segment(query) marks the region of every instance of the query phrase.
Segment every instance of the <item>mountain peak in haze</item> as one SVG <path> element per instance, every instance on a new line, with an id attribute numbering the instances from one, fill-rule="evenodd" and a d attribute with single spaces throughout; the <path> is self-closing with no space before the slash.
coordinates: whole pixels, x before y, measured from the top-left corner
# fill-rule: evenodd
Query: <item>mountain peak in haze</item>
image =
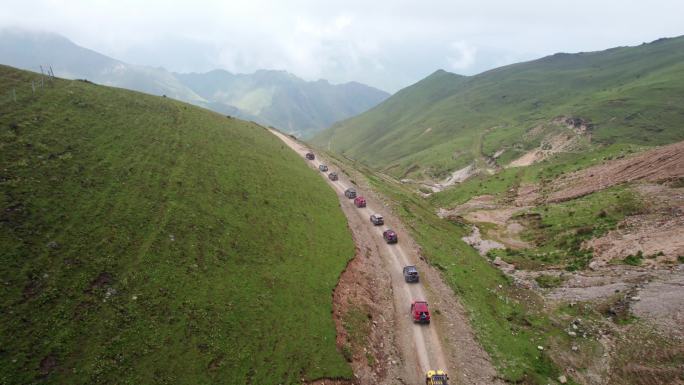
<path id="1" fill-rule="evenodd" d="M 307 136 L 328 127 L 334 122 L 362 113 L 389 97 L 389 93 L 358 83 L 334 85 L 325 80 L 306 81 L 284 70 L 260 69 L 251 74 L 234 74 L 226 70 L 218 69 L 203 73 L 178 74 L 170 72 L 161 67 L 131 65 L 79 46 L 63 36 L 53 33 L 7 28 L 0 31 L 0 60 L 3 64 L 34 71 L 40 71 L 40 66 L 51 66 L 57 76 L 71 79 L 84 78 L 98 83 L 135 90 L 157 95 L 164 95 L 211 109 L 223 114 L 227 114 L 269 125 L 300 136 Z"/>

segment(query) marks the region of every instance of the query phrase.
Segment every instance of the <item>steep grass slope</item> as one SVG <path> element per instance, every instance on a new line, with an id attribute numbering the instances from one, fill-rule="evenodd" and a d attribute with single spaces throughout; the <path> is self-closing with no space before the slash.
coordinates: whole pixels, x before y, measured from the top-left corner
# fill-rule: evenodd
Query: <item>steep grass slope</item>
<path id="1" fill-rule="evenodd" d="M 552 123 L 559 117 L 572 118 L 589 128 L 579 150 L 619 143 L 646 145 L 659 145 L 684 139 L 680 124 L 684 109 L 684 37 L 660 40 L 635 47 L 622 47 L 599 52 L 554 55 L 534 61 L 507 66 L 470 77 L 463 77 L 439 71 L 413 86 L 405 89 L 370 111 L 337 124 L 313 139 L 314 143 L 397 176 L 443 178 L 450 172 L 484 158 L 498 157 L 500 167 L 539 146 L 544 137 L 533 133 L 568 134 L 567 130 Z"/>
<path id="2" fill-rule="evenodd" d="M 351 377 L 351 370 L 336 347 L 330 295 L 339 275 L 355 250 L 335 194 L 291 151 L 262 127 L 163 98 L 76 81 L 58 80 L 31 96 L 31 82 L 37 75 L 0 66 L 0 226 L 0 383 L 151 384 L 157 383 L 296 384 L 302 378 Z M 10 90 L 17 88 L 16 103 Z"/>

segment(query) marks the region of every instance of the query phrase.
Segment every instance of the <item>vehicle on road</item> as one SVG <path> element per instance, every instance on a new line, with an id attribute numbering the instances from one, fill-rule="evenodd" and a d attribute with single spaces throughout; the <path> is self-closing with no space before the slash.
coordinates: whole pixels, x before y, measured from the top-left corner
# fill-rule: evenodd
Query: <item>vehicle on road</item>
<path id="1" fill-rule="evenodd" d="M 408 265 L 410 266 L 405 266 L 403 269 L 403 273 L 405 281 L 405 282 L 409 283 L 414 282 L 419 282 L 419 276 L 418 271 L 416 267 L 412 265 Z"/>
<path id="2" fill-rule="evenodd" d="M 361 196 L 357 196 L 354 200 L 354 203 L 356 207 L 361 208 L 366 207 L 366 202 L 365 198 Z"/>
<path id="3" fill-rule="evenodd" d="M 378 214 L 373 214 L 370 216 L 370 220 L 372 224 L 376 226 L 385 224 L 384 223 L 384 219 L 382 215 Z"/>
<path id="4" fill-rule="evenodd" d="M 353 188 L 349 188 L 345 190 L 344 194 L 347 198 L 352 199 L 356 198 L 356 190 Z"/>
<path id="5" fill-rule="evenodd" d="M 329 166 L 323 164 L 319 165 L 319 170 L 322 172 L 326 172 L 328 171 L 328 167 Z"/>
<path id="6" fill-rule="evenodd" d="M 315 155 L 311 152 L 307 152 L 309 153 L 306 153 L 305 157 L 307 157 L 305 158 L 309 160 L 313 160 L 315 159 Z"/>
<path id="7" fill-rule="evenodd" d="M 430 323 L 430 314 L 428 308 L 428 304 L 426 301 L 418 300 L 414 300 L 411 304 L 411 309 L 410 311 L 411 317 L 414 323 Z"/>
<path id="8" fill-rule="evenodd" d="M 338 176 L 337 173 L 333 172 L 330 172 L 328 176 L 331 181 L 336 181 L 338 180 Z"/>
<path id="9" fill-rule="evenodd" d="M 386 243 L 390 244 L 397 243 L 398 241 L 398 237 L 395 231 L 388 229 L 383 232 L 383 237 L 386 242 Z"/>
<path id="10" fill-rule="evenodd" d="M 448 385 L 448 376 L 446 372 L 442 370 L 429 370 L 426 374 L 426 385 Z"/>

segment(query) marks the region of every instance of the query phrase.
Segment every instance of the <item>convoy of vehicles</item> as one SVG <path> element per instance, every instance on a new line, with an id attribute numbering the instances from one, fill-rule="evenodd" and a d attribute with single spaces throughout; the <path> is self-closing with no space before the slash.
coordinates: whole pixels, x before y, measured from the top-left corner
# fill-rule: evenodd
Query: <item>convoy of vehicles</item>
<path id="1" fill-rule="evenodd" d="M 392 229 L 388 229 L 383 232 L 383 237 L 387 244 L 393 244 L 398 242 L 398 237 L 395 231 L 391 230 Z"/>
<path id="2" fill-rule="evenodd" d="M 378 214 L 373 214 L 370 216 L 370 220 L 372 224 L 376 226 L 385 224 L 384 223 L 384 219 L 382 215 Z"/>
<path id="3" fill-rule="evenodd" d="M 427 301 L 421 300 L 412 300 L 410 308 L 410 315 L 413 322 L 429 324 L 431 319 Z M 426 372 L 425 379 L 426 385 L 448 385 L 448 376 L 446 372 L 442 370 L 430 370 Z M 413 265 L 403 267 L 403 275 L 406 283 L 415 283 L 419 282 L 419 274 L 417 268 Z M 354 199 L 354 205 L 359 208 L 366 207 L 366 198 L 357 195 L 355 188 L 347 188 L 344 192 L 345 198 Z M 391 229 L 386 229 L 383 233 L 383 239 L 389 244 L 393 244 L 398 242 L 398 237 L 396 232 Z M 382 215 L 375 213 L 369 216 L 371 223 L 375 226 L 384 225 L 384 219 Z M 332 181 L 339 180 L 337 172 L 330 172 L 327 177 Z M 322 172 L 328 172 L 328 165 L 320 164 L 318 168 Z M 311 152 L 307 152 L 305 156 L 309 160 L 315 160 L 315 155 Z"/>
<path id="4" fill-rule="evenodd" d="M 422 300 L 412 300 L 410 311 L 411 317 L 414 323 L 430 323 L 430 315 L 427 302 Z"/>

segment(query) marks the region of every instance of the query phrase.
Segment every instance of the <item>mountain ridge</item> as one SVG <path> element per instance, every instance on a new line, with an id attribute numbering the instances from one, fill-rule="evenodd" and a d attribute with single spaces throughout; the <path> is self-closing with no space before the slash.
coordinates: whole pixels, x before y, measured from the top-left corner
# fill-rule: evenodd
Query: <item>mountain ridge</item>
<path id="1" fill-rule="evenodd" d="M 51 65 L 57 76 L 70 79 L 83 78 L 106 85 L 130 89 L 156 95 L 164 95 L 223 113 L 269 125 L 299 136 L 306 136 L 325 128 L 334 122 L 359 114 L 390 96 L 387 92 L 356 82 L 332 84 L 326 80 L 307 81 L 283 70 L 258 70 L 250 74 L 233 74 L 225 70 L 217 69 L 203 73 L 174 73 L 164 68 L 129 64 L 75 44 L 66 37 L 53 33 L 8 28 L 0 30 L 0 56 L 3 64 L 39 72 L 39 65 Z M 239 90 L 219 89 L 220 93 L 206 92 L 207 84 L 219 77 L 224 87 L 235 86 Z"/>
<path id="2" fill-rule="evenodd" d="M 603 51 L 572 54 L 561 53 L 526 62 L 513 64 L 465 77 L 439 70 L 413 85 L 401 90 L 381 104 L 362 114 L 336 124 L 315 136 L 312 141 L 315 145 L 328 148 L 395 176 L 439 180 L 455 170 L 494 157 L 499 168 L 539 146 L 540 142 L 569 130 L 555 123 L 559 118 L 578 119 L 591 124 L 590 143 L 585 149 L 622 142 L 645 145 L 665 144 L 684 139 L 678 125 L 684 82 L 684 37 L 662 39 L 632 47 L 618 47 Z M 539 126 L 542 133 L 535 137 L 533 128 Z"/>

